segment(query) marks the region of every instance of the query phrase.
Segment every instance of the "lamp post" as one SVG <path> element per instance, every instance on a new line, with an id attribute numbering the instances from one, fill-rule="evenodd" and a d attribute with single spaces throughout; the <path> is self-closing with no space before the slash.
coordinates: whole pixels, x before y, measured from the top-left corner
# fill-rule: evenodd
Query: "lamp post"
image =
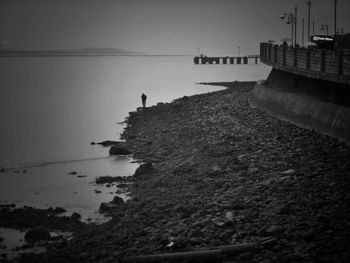
<path id="1" fill-rule="evenodd" d="M 337 33 L 337 0 L 334 0 L 334 35 L 338 34 Z"/>
<path id="2" fill-rule="evenodd" d="M 321 28 L 320 29 L 321 31 L 326 30 L 326 35 L 328 35 L 329 31 L 328 32 L 329 29 L 328 24 L 321 24 Z"/>
<path id="3" fill-rule="evenodd" d="M 298 8 L 296 4 L 294 10 L 294 24 L 295 36 L 295 40 L 294 38 L 295 43 L 294 46 L 298 45 L 297 44 L 297 12 Z"/>
<path id="4" fill-rule="evenodd" d="M 304 17 L 302 20 L 302 47 L 304 44 Z"/>
<path id="5" fill-rule="evenodd" d="M 314 36 L 315 32 L 315 22 L 313 19 L 312 26 L 312 33 Z"/>
<path id="6" fill-rule="evenodd" d="M 294 14 L 290 13 L 285 13 L 285 12 L 281 15 L 281 19 L 283 20 L 286 19 L 286 23 L 289 24 L 291 24 L 291 33 L 292 43 L 292 47 L 294 44 L 294 29 L 295 19 Z"/>
<path id="7" fill-rule="evenodd" d="M 311 9 L 312 1 L 307 1 L 306 3 L 308 6 L 308 41 L 310 41 L 310 17 Z"/>

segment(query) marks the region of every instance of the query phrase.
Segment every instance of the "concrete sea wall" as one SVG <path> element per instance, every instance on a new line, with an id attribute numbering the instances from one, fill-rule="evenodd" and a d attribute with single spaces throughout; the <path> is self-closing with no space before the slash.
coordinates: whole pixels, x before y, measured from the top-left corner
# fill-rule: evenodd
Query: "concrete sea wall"
<path id="1" fill-rule="evenodd" d="M 337 138 L 350 144 L 350 86 L 345 84 L 336 83 L 324 80 L 317 79 L 313 79 L 283 71 L 273 68 L 266 81 L 258 82 L 251 94 L 250 102 L 251 106 L 259 108 L 267 112 L 274 117 L 291 122 L 301 127 L 312 129 L 324 134 Z"/>

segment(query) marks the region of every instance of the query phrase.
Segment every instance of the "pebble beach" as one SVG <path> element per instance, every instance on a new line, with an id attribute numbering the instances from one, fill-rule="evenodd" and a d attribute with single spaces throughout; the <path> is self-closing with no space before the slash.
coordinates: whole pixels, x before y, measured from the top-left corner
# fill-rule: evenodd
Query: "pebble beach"
<path id="1" fill-rule="evenodd" d="M 113 218 L 105 224 L 83 227 L 71 240 L 50 245 L 46 254 L 22 256 L 17 262 L 115 262 L 136 261 L 136 256 L 195 251 L 246 244 L 266 244 L 258 249 L 243 251 L 234 255 L 223 255 L 222 262 L 257 262 L 262 263 L 285 262 L 350 262 L 350 147 L 334 138 L 273 118 L 266 113 L 249 105 L 250 91 L 254 88 L 255 82 L 210 83 L 225 86 L 223 90 L 176 99 L 170 103 L 162 103 L 129 113 L 125 121 L 127 125 L 122 136 L 135 159 L 141 163 L 134 176 L 123 180 L 132 198 L 126 202 L 115 200 L 104 212 Z"/>

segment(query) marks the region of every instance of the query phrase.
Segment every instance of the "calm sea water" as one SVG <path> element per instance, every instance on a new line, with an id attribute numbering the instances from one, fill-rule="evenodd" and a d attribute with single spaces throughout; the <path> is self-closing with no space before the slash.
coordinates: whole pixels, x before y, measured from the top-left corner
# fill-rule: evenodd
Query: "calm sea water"
<path id="1" fill-rule="evenodd" d="M 64 206 L 81 213 L 86 217 L 93 217 L 101 201 L 111 201 L 116 189 L 102 189 L 92 183 L 96 177 L 104 175 L 132 175 L 137 166 L 130 158 L 108 157 L 108 148 L 89 144 L 93 141 L 118 140 L 123 128 L 120 124 L 130 112 L 141 106 L 141 93 L 148 94 L 147 105 L 153 105 L 159 102 L 170 102 L 179 97 L 211 91 L 220 88 L 198 85 L 197 82 L 204 82 L 266 79 L 270 68 L 262 64 L 234 65 L 194 65 L 191 57 L 54 57 L 0 58 L 0 167 L 11 168 L 0 174 L 0 202 L 4 203 L 13 202 L 41 207 L 56 206 Z M 86 175 L 86 177 L 67 175 L 72 171 L 77 171 L 78 175 Z M 98 188 L 102 190 L 101 195 L 93 192 Z"/>

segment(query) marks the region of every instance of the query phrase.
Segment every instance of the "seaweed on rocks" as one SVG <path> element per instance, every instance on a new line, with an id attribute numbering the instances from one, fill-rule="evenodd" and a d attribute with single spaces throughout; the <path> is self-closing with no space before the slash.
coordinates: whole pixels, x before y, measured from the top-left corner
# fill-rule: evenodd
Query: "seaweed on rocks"
<path id="1" fill-rule="evenodd" d="M 20 229 L 18 230 L 34 228 L 39 226 L 44 227 L 51 230 L 59 230 L 73 232 L 78 232 L 86 230 L 89 226 L 78 219 L 81 217 L 73 216 L 71 217 L 58 215 L 65 211 L 64 209 L 59 207 L 55 208 L 41 209 L 26 206 L 17 208 L 11 210 L 9 209 L 0 209 L 0 227 L 11 228 Z"/>

